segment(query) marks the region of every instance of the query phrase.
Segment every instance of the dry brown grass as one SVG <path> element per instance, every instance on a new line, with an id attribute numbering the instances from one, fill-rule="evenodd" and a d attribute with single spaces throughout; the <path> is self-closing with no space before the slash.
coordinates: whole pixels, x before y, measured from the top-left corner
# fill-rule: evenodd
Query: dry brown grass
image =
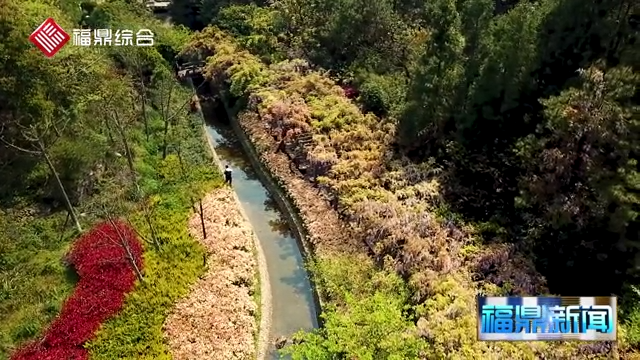
<path id="1" fill-rule="evenodd" d="M 235 359 L 255 359 L 255 335 L 258 329 L 255 317 L 257 307 L 252 297 L 256 268 L 256 263 L 253 253 L 253 231 L 240 212 L 230 189 L 224 188 L 217 190 L 203 199 L 203 206 L 207 238 L 204 239 L 199 215 L 194 213 L 189 223 L 191 235 L 203 244 L 207 250 L 207 272 L 193 287 L 189 295 L 177 303 L 174 309 L 165 322 L 164 331 L 174 359 L 214 359 L 218 360 Z"/>

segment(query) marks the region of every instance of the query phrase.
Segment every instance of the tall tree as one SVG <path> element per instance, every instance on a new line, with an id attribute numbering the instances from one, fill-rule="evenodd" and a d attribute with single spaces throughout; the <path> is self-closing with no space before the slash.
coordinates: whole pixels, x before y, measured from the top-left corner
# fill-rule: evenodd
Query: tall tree
<path id="1" fill-rule="evenodd" d="M 456 102 L 454 106 L 457 110 L 456 118 L 463 117 L 469 110 L 469 102 L 470 88 L 480 73 L 481 67 L 484 57 L 485 51 L 482 51 L 481 41 L 483 37 L 488 35 L 487 32 L 493 18 L 493 12 L 494 0 L 464 0 L 460 6 L 460 12 L 462 27 L 462 31 L 466 39 L 464 52 L 466 59 L 464 70 L 464 81 L 461 85 Z"/>
<path id="2" fill-rule="evenodd" d="M 638 238 L 640 205 L 640 174 L 638 170 L 638 156 L 640 152 L 640 114 L 637 106 L 631 102 L 640 81 L 640 77 L 627 67 L 609 69 L 593 66 L 581 72 L 582 83 L 579 87 L 567 89 L 559 95 L 543 101 L 545 108 L 545 122 L 540 127 L 538 136 L 531 135 L 521 143 L 521 154 L 527 166 L 527 175 L 521 179 L 522 196 L 517 201 L 528 213 L 528 221 L 532 227 L 538 254 L 547 254 L 541 264 L 549 271 L 564 271 L 564 279 L 572 279 L 567 273 L 583 276 L 606 276 L 608 282 L 600 284 L 602 293 L 616 290 L 629 269 L 637 269 L 636 258 L 640 252 L 640 242 Z M 563 289 L 576 295 L 585 291 L 584 285 L 563 283 Z M 594 291 L 593 284 L 589 284 L 589 291 Z"/>
<path id="3" fill-rule="evenodd" d="M 154 75 L 153 86 L 154 104 L 159 111 L 163 124 L 162 151 L 163 160 L 167 156 L 169 149 L 169 142 L 171 139 L 171 134 L 170 130 L 180 122 L 186 115 L 188 111 L 186 106 L 191 103 L 193 96 L 177 85 L 171 73 L 165 68 L 158 68 Z"/>
<path id="4" fill-rule="evenodd" d="M 401 142 L 405 144 L 415 144 L 425 139 L 437 139 L 442 137 L 447 123 L 453 115 L 453 105 L 463 74 L 465 39 L 462 33 L 461 19 L 454 0 L 438 0 L 431 3 L 427 12 L 430 36 L 426 50 L 420 61 L 413 78 L 409 96 L 407 110 L 398 123 L 398 130 Z"/>
<path id="5" fill-rule="evenodd" d="M 117 61 L 125 68 L 129 70 L 137 91 L 138 105 L 134 107 L 139 111 L 144 124 L 146 140 L 149 140 L 150 132 L 150 116 L 148 113 L 150 84 L 153 73 L 158 63 L 164 62 L 162 58 L 158 52 L 151 48 L 141 47 L 137 47 L 132 49 L 115 48 L 113 53 Z"/>
<path id="6" fill-rule="evenodd" d="M 481 50 L 484 58 L 480 67 L 480 74 L 471 89 L 470 113 L 458 125 L 465 133 L 463 139 L 474 146 L 487 147 L 502 141 L 497 137 L 515 138 L 528 133 L 522 109 L 527 107 L 531 108 L 532 104 L 526 104 L 526 96 L 535 86 L 530 72 L 535 68 L 539 31 L 546 14 L 553 8 L 549 0 L 536 4 L 523 1 L 507 13 L 496 18 L 481 40 Z"/>
<path id="7" fill-rule="evenodd" d="M 49 119 L 40 119 L 36 121 L 30 118 L 29 125 L 24 125 L 19 122 L 15 122 L 10 137 L 20 139 L 20 142 L 27 142 L 29 147 L 22 147 L 6 140 L 4 136 L 0 137 L 0 141 L 11 148 L 25 153 L 40 157 L 44 159 L 61 193 L 68 212 L 78 232 L 82 232 L 82 228 L 74 208 L 53 161 L 50 155 L 49 149 L 57 139 L 58 140 L 68 123 L 68 118 L 61 121 L 52 121 Z M 0 129 L 1 133 L 5 129 Z"/>

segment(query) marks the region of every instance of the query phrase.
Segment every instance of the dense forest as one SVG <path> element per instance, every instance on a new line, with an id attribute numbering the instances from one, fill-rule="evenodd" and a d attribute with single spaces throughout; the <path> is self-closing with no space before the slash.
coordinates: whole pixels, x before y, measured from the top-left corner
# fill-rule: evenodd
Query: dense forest
<path id="1" fill-rule="evenodd" d="M 79 279 L 62 261 L 76 236 L 103 220 L 119 217 L 138 230 L 143 244 L 144 270 L 137 273 L 137 284 L 118 315 L 104 323 L 93 338 L 77 340 L 71 347 L 96 359 L 170 357 L 161 329 L 168 310 L 203 272 L 202 248 L 187 235 L 185 223 L 196 198 L 221 183 L 207 156 L 200 119 L 187 111 L 192 94 L 175 81 L 170 68 L 179 52 L 208 57 L 206 78 L 231 99 L 240 121 L 260 149 L 268 153 L 271 139 L 261 133 L 267 123 L 274 129 L 284 127 L 314 134 L 308 176 L 327 196 L 344 227 L 325 212 L 315 225 L 334 246 L 321 254 L 311 268 L 326 299 L 325 328 L 306 334 L 286 350 L 296 359 L 366 359 L 471 358 L 512 359 L 638 358 L 640 351 L 640 179 L 640 91 L 640 4 L 631 0 L 437 0 L 423 1 L 297 0 L 251 1 L 174 0 L 169 11 L 176 27 L 157 20 L 136 1 L 0 0 L 0 341 L 0 358 L 6 358 L 24 343 L 36 338 L 58 313 Z M 544 294 L 619 297 L 619 343 L 476 343 L 474 298 L 478 293 L 502 296 Z M 28 42 L 29 33 L 51 15 L 67 30 L 76 27 L 151 28 L 157 36 L 152 48 L 83 48 L 68 46 L 48 60 Z M 367 244 L 370 264 L 351 254 L 350 242 Z M 273 172 L 279 172 L 279 157 L 266 155 Z"/>

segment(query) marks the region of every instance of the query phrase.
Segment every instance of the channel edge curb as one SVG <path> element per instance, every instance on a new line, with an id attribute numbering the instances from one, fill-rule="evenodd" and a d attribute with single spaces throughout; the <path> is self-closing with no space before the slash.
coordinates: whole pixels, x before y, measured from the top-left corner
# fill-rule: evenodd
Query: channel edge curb
<path id="1" fill-rule="evenodd" d="M 311 248 L 307 239 L 308 232 L 304 225 L 304 223 L 299 215 L 299 211 L 285 189 L 280 185 L 275 176 L 267 166 L 262 162 L 259 154 L 255 148 L 249 137 L 241 127 L 237 118 L 233 111 L 229 108 L 226 97 L 221 93 L 221 100 L 229 119 L 230 124 L 233 130 L 255 169 L 258 176 L 271 193 L 278 204 L 291 228 L 300 247 L 305 262 L 314 259 L 315 255 Z M 312 292 L 316 309 L 316 318 L 319 328 L 323 326 L 324 322 L 321 316 L 325 301 L 322 298 L 316 281 L 312 272 L 306 269 L 311 284 Z"/>

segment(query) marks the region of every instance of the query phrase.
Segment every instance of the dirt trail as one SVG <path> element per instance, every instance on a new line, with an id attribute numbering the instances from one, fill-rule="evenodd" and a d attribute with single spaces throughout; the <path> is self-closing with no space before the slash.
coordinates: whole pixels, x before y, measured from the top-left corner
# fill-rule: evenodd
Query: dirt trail
<path id="1" fill-rule="evenodd" d="M 259 286 L 256 281 L 257 262 L 254 255 L 254 248 L 256 239 L 251 227 L 243 215 L 231 189 L 224 188 L 216 190 L 203 199 L 203 207 L 207 239 L 203 237 L 199 214 L 194 213 L 189 223 L 190 234 L 203 244 L 207 250 L 207 260 L 208 270 L 200 280 L 194 284 L 189 295 L 177 303 L 165 322 L 164 331 L 174 359 L 212 359 L 221 360 L 262 358 L 256 355 L 255 335 L 258 331 L 255 314 L 261 304 L 255 304 L 250 290 Z"/>

